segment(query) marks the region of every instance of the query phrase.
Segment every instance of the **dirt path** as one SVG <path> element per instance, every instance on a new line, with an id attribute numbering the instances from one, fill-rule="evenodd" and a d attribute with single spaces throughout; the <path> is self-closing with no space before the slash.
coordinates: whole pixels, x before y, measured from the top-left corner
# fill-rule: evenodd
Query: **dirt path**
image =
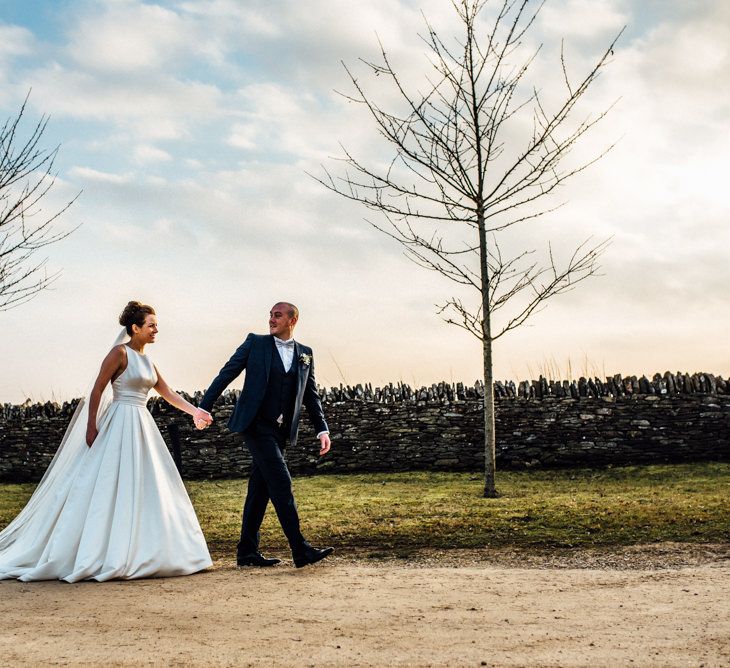
<path id="1" fill-rule="evenodd" d="M 230 562 L 218 562 L 212 571 L 190 577 L 129 582 L 67 584 L 0 582 L 0 654 L 2 665 L 132 665 L 451 666 L 729 666 L 730 660 L 730 565 L 726 560 L 666 569 L 518 568 L 479 564 L 463 567 L 386 563 L 367 565 L 337 560 L 299 571 L 287 565 L 267 570 L 235 570 Z"/>

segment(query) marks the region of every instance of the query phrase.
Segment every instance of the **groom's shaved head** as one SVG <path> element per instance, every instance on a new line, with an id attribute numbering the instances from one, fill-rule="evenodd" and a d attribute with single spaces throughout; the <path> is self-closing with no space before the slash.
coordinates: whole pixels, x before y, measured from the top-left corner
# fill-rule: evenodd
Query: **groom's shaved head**
<path id="1" fill-rule="evenodd" d="M 284 307 L 283 311 L 286 310 L 289 318 L 297 318 L 298 320 L 299 315 L 299 311 L 297 307 L 293 304 L 288 302 L 277 302 L 273 308 L 280 307 Z"/>
<path id="2" fill-rule="evenodd" d="M 288 302 L 277 302 L 272 308 L 269 315 L 269 333 L 283 340 L 287 340 L 293 337 L 293 331 L 298 319 L 299 312 L 296 306 Z"/>

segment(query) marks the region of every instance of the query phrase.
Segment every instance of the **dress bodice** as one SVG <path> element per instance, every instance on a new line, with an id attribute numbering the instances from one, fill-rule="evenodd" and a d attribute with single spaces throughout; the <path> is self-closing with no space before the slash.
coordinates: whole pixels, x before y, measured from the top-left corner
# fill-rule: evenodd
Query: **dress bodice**
<path id="1" fill-rule="evenodd" d="M 112 383 L 113 395 L 113 401 L 141 406 L 146 406 L 149 391 L 156 385 L 158 379 L 154 366 L 148 356 L 139 353 L 127 345 L 127 367 L 117 379 Z"/>

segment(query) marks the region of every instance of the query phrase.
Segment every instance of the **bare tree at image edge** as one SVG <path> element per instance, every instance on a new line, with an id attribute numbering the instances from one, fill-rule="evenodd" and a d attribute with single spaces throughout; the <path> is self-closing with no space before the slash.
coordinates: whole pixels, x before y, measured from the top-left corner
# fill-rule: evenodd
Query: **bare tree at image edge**
<path id="1" fill-rule="evenodd" d="M 571 83 L 561 47 L 559 70 L 566 90 L 549 112 L 539 89 L 527 86 L 525 77 L 541 48 L 525 55 L 523 39 L 542 8 L 543 2 L 504 0 L 497 4 L 494 21 L 480 23 L 480 15 L 490 0 L 452 2 L 464 32 L 454 46 L 447 46 L 429 21 L 424 39 L 433 68 L 426 93 L 408 91 L 404 78 L 395 71 L 381 43 L 381 62 L 360 61 L 381 86 L 392 85 L 401 108 L 394 112 L 381 107 L 349 67 L 343 63 L 356 92 L 344 97 L 366 107 L 378 131 L 396 151 L 387 168 L 372 167 L 357 159 L 343 145 L 345 170 L 341 177 L 324 168 L 324 176 L 314 178 L 332 191 L 380 213 L 381 221 L 366 221 L 403 245 L 406 256 L 417 264 L 438 273 L 478 295 L 471 309 L 457 296 L 438 308 L 445 321 L 465 329 L 481 341 L 483 353 L 485 466 L 484 497 L 496 497 L 495 435 L 492 343 L 523 323 L 552 297 L 566 292 L 598 272 L 597 260 L 610 240 L 595 244 L 588 239 L 576 247 L 566 264 L 557 262 L 550 247 L 545 264 L 534 261 L 532 248 L 507 258 L 498 244 L 501 233 L 515 225 L 525 225 L 558 208 L 549 197 L 560 185 L 601 158 L 612 146 L 586 161 L 564 167 L 565 159 L 585 134 L 604 118 L 609 109 L 574 121 L 577 104 L 608 62 L 620 32 L 586 75 Z M 503 139 L 508 128 L 529 113 L 532 122 L 521 147 Z M 501 325 L 493 323 L 493 314 L 501 315 Z"/>
<path id="2" fill-rule="evenodd" d="M 48 117 L 43 115 L 29 132 L 21 137 L 21 123 L 24 119 L 28 98 L 27 96 L 19 111 L 0 127 L 0 312 L 23 304 L 50 286 L 60 273 L 48 274 L 46 270 L 47 259 L 38 259 L 37 254 L 41 249 L 65 238 L 76 229 L 59 229 L 59 217 L 72 205 L 78 195 L 51 214 L 44 214 L 41 204 L 55 183 L 54 164 L 59 147 L 48 150 L 41 147 L 41 140 L 47 127 Z"/>

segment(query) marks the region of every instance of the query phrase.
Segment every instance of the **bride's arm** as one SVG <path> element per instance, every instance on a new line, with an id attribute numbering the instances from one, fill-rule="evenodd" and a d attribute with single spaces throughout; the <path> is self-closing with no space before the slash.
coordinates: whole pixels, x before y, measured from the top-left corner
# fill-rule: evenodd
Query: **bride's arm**
<path id="1" fill-rule="evenodd" d="M 120 370 L 123 371 L 126 366 L 126 351 L 123 346 L 117 346 L 109 352 L 103 361 L 99 373 L 89 397 L 89 409 L 87 425 L 86 441 L 88 446 L 91 447 L 98 433 L 96 426 L 98 409 L 101 397 L 105 387 L 115 376 Z"/>
<path id="2" fill-rule="evenodd" d="M 157 384 L 153 387 L 160 395 L 163 398 L 169 403 L 180 410 L 191 415 L 195 414 L 196 407 L 172 390 L 167 384 L 155 367 L 158 379 Z"/>

